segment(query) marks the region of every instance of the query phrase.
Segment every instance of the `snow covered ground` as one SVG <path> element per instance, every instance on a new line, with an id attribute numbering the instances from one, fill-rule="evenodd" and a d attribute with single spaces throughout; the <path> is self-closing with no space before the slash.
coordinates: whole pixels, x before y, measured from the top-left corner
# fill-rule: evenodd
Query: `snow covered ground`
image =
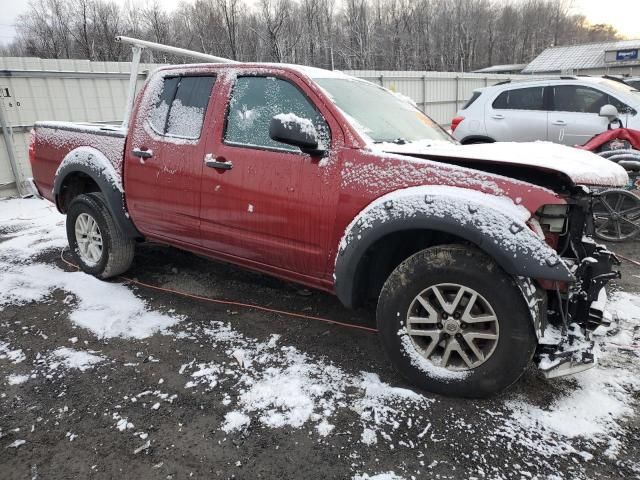
<path id="1" fill-rule="evenodd" d="M 21 479 L 25 471 L 53 478 L 71 474 L 109 477 L 127 471 L 141 478 L 197 476 L 249 478 L 280 476 L 302 478 L 406 479 L 413 478 L 640 478 L 638 411 L 640 377 L 640 294 L 622 291 L 614 292 L 609 308 L 619 322 L 598 337 L 599 366 L 570 378 L 546 381 L 532 371 L 504 396 L 484 401 L 448 399 L 413 391 L 388 369 L 373 335 L 246 311 L 234 311 L 131 286 L 122 281 L 102 282 L 68 267 L 58 259 L 66 243 L 63 218 L 44 200 L 0 200 L 0 464 Z M 152 278 L 166 287 L 182 276 L 184 290 L 213 297 L 225 294 L 228 283 L 237 288 L 238 278 L 214 273 L 218 264 L 195 261 L 201 270 L 171 269 Z M 142 260 L 130 274 L 142 276 L 171 262 L 171 250 L 161 258 L 142 247 Z M 305 311 L 307 297 L 296 297 L 297 311 Z M 266 285 L 284 296 L 281 286 Z"/>

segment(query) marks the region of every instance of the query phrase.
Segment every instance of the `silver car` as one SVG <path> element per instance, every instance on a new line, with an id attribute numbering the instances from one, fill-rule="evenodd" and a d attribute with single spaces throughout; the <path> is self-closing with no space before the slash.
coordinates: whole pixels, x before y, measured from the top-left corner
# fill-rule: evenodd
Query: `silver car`
<path id="1" fill-rule="evenodd" d="M 607 130 L 610 120 L 611 106 L 616 108 L 623 126 L 640 130 L 640 91 L 620 81 L 599 77 L 561 77 L 557 79 L 526 80 L 504 83 L 474 91 L 471 98 L 458 113 L 451 126 L 453 136 L 464 144 L 500 141 L 515 141 L 519 142 L 545 140 L 572 146 L 584 144 L 593 136 Z"/>

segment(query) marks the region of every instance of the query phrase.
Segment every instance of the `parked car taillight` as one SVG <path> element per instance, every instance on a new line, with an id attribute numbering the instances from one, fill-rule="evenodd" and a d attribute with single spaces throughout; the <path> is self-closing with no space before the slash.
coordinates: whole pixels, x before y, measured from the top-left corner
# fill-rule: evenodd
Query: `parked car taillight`
<path id="1" fill-rule="evenodd" d="M 458 126 L 464 119 L 465 117 L 460 116 L 456 116 L 456 117 L 452 119 L 451 126 L 451 132 L 454 132 L 455 130 Z"/>
<path id="2" fill-rule="evenodd" d="M 35 160 L 35 133 L 33 129 L 30 132 L 30 140 L 28 150 L 28 157 L 31 165 L 32 167 Z"/>

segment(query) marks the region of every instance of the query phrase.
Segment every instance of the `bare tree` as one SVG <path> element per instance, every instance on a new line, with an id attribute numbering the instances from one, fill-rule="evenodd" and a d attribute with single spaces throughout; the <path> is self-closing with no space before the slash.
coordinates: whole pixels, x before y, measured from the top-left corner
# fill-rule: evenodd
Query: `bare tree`
<path id="1" fill-rule="evenodd" d="M 572 0 L 357 0 L 204 0 L 181 3 L 170 12 L 163 9 L 157 0 L 148 0 L 141 6 L 139 1 L 129 0 L 121 8 L 112 0 L 31 0 L 27 12 L 17 19 L 17 39 L 4 51 L 48 58 L 86 58 L 94 60 L 125 60 L 129 52 L 113 40 L 116 35 L 123 34 L 246 61 L 284 61 L 328 67 L 352 69 L 394 69 L 469 70 L 500 63 L 525 63 L 550 46 L 617 39 L 617 32 L 609 25 L 590 25 L 583 16 L 571 15 Z M 162 54 L 157 60 L 165 62 L 182 60 Z"/>

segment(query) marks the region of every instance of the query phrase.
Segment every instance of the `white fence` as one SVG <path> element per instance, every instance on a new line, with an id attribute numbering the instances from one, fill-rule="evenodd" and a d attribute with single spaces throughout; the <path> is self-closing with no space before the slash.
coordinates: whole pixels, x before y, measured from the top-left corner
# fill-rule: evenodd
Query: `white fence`
<path id="1" fill-rule="evenodd" d="M 45 60 L 34 58 L 20 58 L 6 57 L 0 59 L 0 118 L 6 126 L 2 131 L 0 146 L 0 197 L 16 194 L 16 181 L 21 182 L 31 176 L 28 154 L 29 133 L 36 120 L 52 120 L 113 123 L 121 121 L 126 101 L 130 64 L 125 62 L 91 62 L 84 60 Z M 458 109 L 470 96 L 474 89 L 521 76 L 424 72 L 364 71 L 351 71 L 346 73 L 377 83 L 412 98 L 424 112 L 441 124 L 448 125 Z M 138 79 L 139 84 L 143 82 L 148 71 L 158 65 L 141 65 Z M 10 155 L 14 157 L 18 170 L 15 175 L 11 168 Z"/>

